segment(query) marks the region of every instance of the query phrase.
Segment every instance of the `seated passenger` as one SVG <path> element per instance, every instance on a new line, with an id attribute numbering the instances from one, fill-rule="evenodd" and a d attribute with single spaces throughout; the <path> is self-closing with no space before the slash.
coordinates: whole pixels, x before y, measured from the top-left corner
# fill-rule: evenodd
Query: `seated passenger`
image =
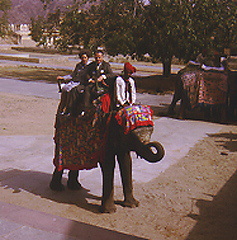
<path id="1" fill-rule="evenodd" d="M 61 101 L 59 105 L 57 113 L 60 113 L 67 112 L 66 107 L 67 109 L 69 99 L 68 98 L 69 92 L 74 88 L 79 85 L 80 91 L 82 92 L 84 91 L 84 87 L 82 87 L 83 83 L 83 71 L 85 68 L 89 63 L 89 54 L 87 51 L 83 51 L 79 53 L 79 56 L 81 60 L 76 66 L 74 70 L 71 75 L 62 76 L 58 76 L 57 78 L 60 92 L 62 92 L 61 99 Z M 61 83 L 61 82 L 66 82 L 62 84 Z"/>
<path id="2" fill-rule="evenodd" d="M 90 108 L 92 101 L 98 97 L 99 96 L 107 92 L 110 84 L 109 81 L 113 76 L 115 76 L 113 72 L 109 63 L 104 60 L 104 52 L 99 50 L 95 52 L 95 60 L 86 67 L 85 72 L 86 79 L 85 86 L 84 100 L 85 108 Z"/>
<path id="3" fill-rule="evenodd" d="M 123 75 L 117 77 L 115 81 L 115 89 L 116 107 L 118 107 L 118 108 L 134 104 L 136 100 L 136 88 L 134 79 L 130 76 L 135 72 L 136 72 L 136 68 L 133 66 L 128 62 L 127 61 L 124 65 Z"/>

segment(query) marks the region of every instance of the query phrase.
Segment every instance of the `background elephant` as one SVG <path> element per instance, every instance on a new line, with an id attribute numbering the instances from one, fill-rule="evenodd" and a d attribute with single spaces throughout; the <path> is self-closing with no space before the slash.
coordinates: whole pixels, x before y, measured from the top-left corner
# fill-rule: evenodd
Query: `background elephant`
<path id="1" fill-rule="evenodd" d="M 204 70 L 200 68 L 200 65 L 188 65 L 177 74 L 176 86 L 174 95 L 168 111 L 168 115 L 174 114 L 174 110 L 177 102 L 181 100 L 180 106 L 179 117 L 184 119 L 186 116 L 186 111 L 199 107 L 200 111 L 203 115 L 204 119 L 215 121 L 225 121 L 226 117 L 227 109 L 228 75 L 225 71 L 209 70 Z"/>
<path id="2" fill-rule="evenodd" d="M 139 157 L 140 156 L 149 162 L 156 162 L 162 159 L 164 155 L 164 150 L 161 144 L 157 142 L 150 142 L 150 139 L 153 129 L 151 118 L 146 125 L 136 127 L 128 132 L 126 130 L 119 122 L 117 112 L 107 114 L 107 115 L 103 120 L 96 123 L 95 128 L 96 130 L 101 129 L 106 126 L 105 132 L 102 129 L 101 133 L 106 135 L 106 140 L 104 146 L 103 144 L 98 148 L 100 149 L 104 147 L 104 151 L 99 161 L 101 167 L 103 178 L 103 186 L 101 207 L 100 211 L 109 213 L 115 211 L 116 209 L 114 202 L 114 176 L 115 162 L 116 156 L 118 162 L 122 180 L 124 198 L 123 205 L 129 207 L 137 207 L 139 203 L 133 196 L 132 171 L 132 160 L 130 155 L 130 151 L 135 151 Z M 62 186 L 61 181 L 63 166 L 61 170 L 58 163 L 60 153 L 59 142 L 57 139 L 57 124 L 56 125 L 56 138 L 55 159 L 54 163 L 56 167 L 50 185 L 51 189 L 56 190 L 61 190 Z M 69 172 L 68 187 L 72 189 L 75 188 L 80 188 L 80 184 L 77 181 L 77 170 L 83 169 L 79 167 L 64 167 L 73 171 Z M 76 124 L 85 126 L 84 117 L 77 117 L 78 122 L 73 124 Z M 73 122 L 72 117 L 68 117 L 58 116 L 58 122 L 63 118 L 65 122 L 69 119 Z M 98 159 L 96 159 L 96 162 L 91 161 L 91 167 L 96 167 L 95 162 L 97 165 Z M 92 119 L 87 116 L 88 122 Z M 86 143 L 87 145 L 93 145 L 93 143 Z M 90 153 L 94 154 L 93 149 Z M 106 125 L 104 121 L 108 123 Z M 86 131 L 88 134 L 89 130 Z M 86 168 L 91 168 L 87 166 Z M 58 129 L 60 129 L 59 125 Z"/>
<path id="3" fill-rule="evenodd" d="M 228 119 L 231 121 L 236 121 L 237 119 L 237 71 L 232 70 L 229 70 L 228 73 Z"/>

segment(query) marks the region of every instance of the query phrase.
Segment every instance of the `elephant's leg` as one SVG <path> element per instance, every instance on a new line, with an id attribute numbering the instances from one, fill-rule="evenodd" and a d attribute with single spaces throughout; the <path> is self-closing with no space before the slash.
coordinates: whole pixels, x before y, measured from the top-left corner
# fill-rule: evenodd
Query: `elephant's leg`
<path id="1" fill-rule="evenodd" d="M 70 170 L 68 174 L 68 176 L 67 187 L 71 190 L 78 190 L 82 189 L 82 187 L 80 183 L 78 181 L 79 171 L 77 170 Z"/>
<path id="2" fill-rule="evenodd" d="M 50 186 L 51 190 L 56 191 L 61 191 L 65 190 L 64 186 L 61 181 L 62 179 L 63 169 L 62 171 L 58 171 L 56 167 L 55 170 L 54 170 L 50 184 Z"/>
<path id="3" fill-rule="evenodd" d="M 106 158 L 104 162 L 102 163 L 101 164 L 102 173 L 103 177 L 103 187 L 102 200 L 101 207 L 100 211 L 104 213 L 111 213 L 116 211 L 116 207 L 114 203 L 114 176 L 115 160 L 115 156 L 113 155 L 109 155 L 111 156 L 106 155 Z"/>
<path id="4" fill-rule="evenodd" d="M 182 98 L 181 101 L 180 106 L 179 119 L 185 119 L 186 115 L 187 104 L 185 100 L 185 99 Z"/>
<path id="5" fill-rule="evenodd" d="M 176 106 L 177 103 L 181 98 L 180 94 L 174 93 L 174 94 L 171 104 L 169 106 L 168 110 L 168 114 L 171 115 L 175 114 L 175 110 L 174 110 Z"/>
<path id="6" fill-rule="evenodd" d="M 133 195 L 133 191 L 132 174 L 132 160 L 129 152 L 124 152 L 126 153 L 119 154 L 118 157 L 118 161 L 121 175 L 123 187 L 124 199 L 123 205 L 126 207 L 132 207 L 130 208 L 138 207 L 139 203 L 140 202 L 136 200 Z"/>

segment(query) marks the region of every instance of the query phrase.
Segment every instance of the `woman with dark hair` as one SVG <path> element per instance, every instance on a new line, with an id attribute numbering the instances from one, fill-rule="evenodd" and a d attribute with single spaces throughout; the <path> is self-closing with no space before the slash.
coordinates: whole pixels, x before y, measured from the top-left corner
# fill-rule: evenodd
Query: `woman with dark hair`
<path id="1" fill-rule="evenodd" d="M 87 51 L 81 51 L 79 54 L 79 56 L 81 60 L 76 66 L 72 74 L 63 76 L 58 76 L 57 79 L 59 87 L 59 91 L 62 92 L 61 99 L 61 101 L 59 105 L 57 113 L 64 113 L 65 109 L 68 105 L 68 96 L 70 91 L 74 88 L 78 86 L 78 89 L 82 89 L 79 91 L 83 92 L 83 71 L 88 64 L 90 63 L 89 60 L 90 55 L 89 54 Z"/>

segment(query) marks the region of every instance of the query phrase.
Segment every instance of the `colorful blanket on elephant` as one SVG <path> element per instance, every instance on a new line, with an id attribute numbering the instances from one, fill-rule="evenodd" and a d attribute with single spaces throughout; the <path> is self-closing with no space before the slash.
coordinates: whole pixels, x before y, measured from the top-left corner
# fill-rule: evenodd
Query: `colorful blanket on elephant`
<path id="1" fill-rule="evenodd" d="M 190 104 L 191 108 L 193 108 L 197 105 L 199 96 L 199 92 L 200 76 L 201 76 L 200 73 L 202 71 L 186 71 L 188 72 L 183 72 L 181 75 L 181 79 L 183 86 L 183 88 L 186 94 Z"/>
<path id="2" fill-rule="evenodd" d="M 124 133 L 127 134 L 138 127 L 145 126 L 153 126 L 154 124 L 152 120 L 152 116 L 153 112 L 150 106 L 144 105 L 135 105 L 133 106 L 128 106 L 121 109 L 116 113 L 115 118 L 117 120 L 118 124 L 124 128 Z"/>
<path id="3" fill-rule="evenodd" d="M 227 94 L 228 85 L 227 80 L 227 76 L 226 74 L 222 72 L 212 71 L 203 71 L 202 76 L 200 80 L 200 85 L 198 103 L 201 104 L 206 104 L 210 105 L 219 104 L 226 104 Z"/>
<path id="4" fill-rule="evenodd" d="M 57 166 L 59 171 L 63 169 L 75 170 L 90 169 L 97 167 L 98 162 L 102 161 L 104 157 L 105 152 L 106 136 L 107 136 L 106 125 L 102 126 L 93 126 L 93 117 L 75 117 L 65 116 L 57 116 L 56 121 L 55 127 L 56 129 L 54 138 L 56 146 L 55 150 L 54 165 Z"/>

